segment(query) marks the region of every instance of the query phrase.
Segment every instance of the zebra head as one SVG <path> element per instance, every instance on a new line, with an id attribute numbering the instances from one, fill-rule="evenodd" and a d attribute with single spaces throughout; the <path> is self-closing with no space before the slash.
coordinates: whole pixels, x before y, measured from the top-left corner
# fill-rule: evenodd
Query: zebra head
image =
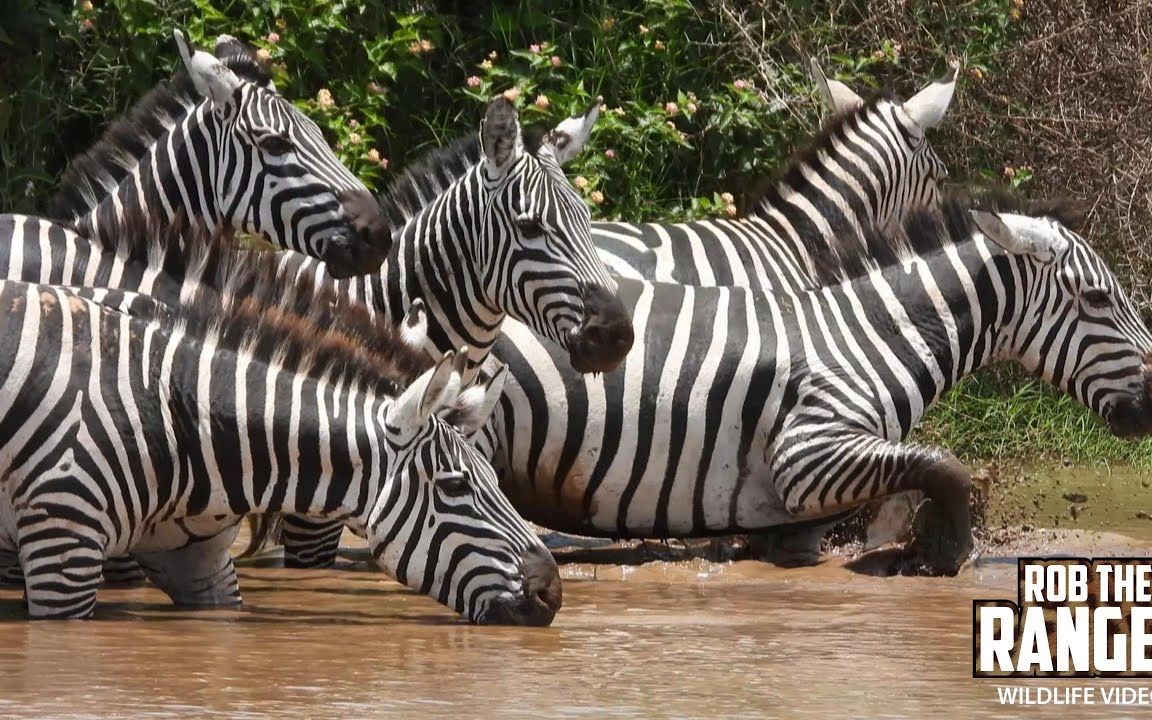
<path id="1" fill-rule="evenodd" d="M 1085 240 L 1053 218 L 973 211 L 974 222 L 981 233 L 1021 261 L 1024 279 L 1012 303 L 1017 305 L 1017 324 L 1011 328 L 1007 351 L 1029 370 L 1072 395 L 1104 419 L 1113 433 L 1124 438 L 1152 434 L 1152 336 L 1107 265 Z"/>
<path id="2" fill-rule="evenodd" d="M 582 114 L 565 120 L 545 135 L 535 153 L 526 150 L 517 112 L 513 103 L 501 96 L 489 103 L 480 130 L 482 156 L 479 167 L 486 195 L 485 226 L 489 240 L 487 256 L 481 259 L 489 302 L 567 350 L 573 367 L 579 372 L 606 371 L 616 368 L 633 345 L 632 321 L 616 293 L 616 284 L 593 247 L 590 210 L 566 178 L 561 166 L 580 152 L 599 114 L 600 98 Z"/>
<path id="3" fill-rule="evenodd" d="M 943 120 L 953 97 L 959 66 L 953 63 L 949 76 L 928 85 L 906 101 L 885 98 L 869 104 L 844 83 L 826 77 L 813 57 L 810 61 L 811 73 L 826 107 L 836 116 L 853 116 L 845 127 L 848 144 L 840 152 L 870 168 L 868 175 L 876 173 L 885 180 L 886 192 L 874 187 L 863 187 L 865 193 L 874 194 L 877 215 L 875 221 L 879 227 L 889 230 L 899 229 L 908 211 L 917 208 L 938 206 L 941 201 L 940 184 L 948 175 L 947 169 L 926 140 L 926 131 L 933 129 Z"/>
<path id="4" fill-rule="evenodd" d="M 204 98 L 204 119 L 215 124 L 217 138 L 204 138 L 214 153 L 215 200 L 224 220 L 277 246 L 323 259 L 335 277 L 345 277 L 375 271 L 384 260 L 388 248 L 373 247 L 365 238 L 387 238 L 389 233 L 369 232 L 381 213 L 366 187 L 339 161 L 325 140 L 318 126 L 278 93 L 271 83 L 260 83 L 239 76 L 217 58 L 205 51 L 192 51 L 180 30 L 173 32 L 186 69 L 198 94 Z"/>
<path id="5" fill-rule="evenodd" d="M 500 490 L 494 469 L 461 434 L 473 431 L 486 421 L 502 391 L 504 372 L 498 372 L 487 383 L 460 390 L 467 352 L 447 354 L 435 367 L 425 372 L 387 407 L 384 423 L 390 458 L 389 477 L 377 503 L 370 511 L 366 533 L 378 564 L 400 582 L 434 598 L 474 622 L 485 624 L 549 625 L 563 600 L 558 569 L 550 554 Z"/>

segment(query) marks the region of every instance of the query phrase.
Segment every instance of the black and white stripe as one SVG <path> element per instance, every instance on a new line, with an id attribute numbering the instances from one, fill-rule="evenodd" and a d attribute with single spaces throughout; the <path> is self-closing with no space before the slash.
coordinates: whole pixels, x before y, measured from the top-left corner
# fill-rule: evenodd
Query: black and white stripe
<path id="1" fill-rule="evenodd" d="M 954 67 L 948 78 L 930 84 L 905 102 L 886 96 L 867 102 L 841 82 L 827 79 L 813 60 L 813 78 L 833 116 L 822 132 L 791 160 L 784 173 L 759 196 L 749 198 L 749 216 L 734 220 L 707 220 L 677 224 L 594 222 L 593 238 L 603 259 L 614 272 L 625 278 L 700 286 L 731 286 L 765 290 L 806 289 L 841 280 L 851 262 L 868 256 L 856 239 L 862 227 L 879 227 L 889 234 L 900 229 L 908 212 L 939 203 L 940 183 L 948 173 L 927 141 L 926 133 L 941 122 L 952 100 L 957 71 Z"/>
<path id="2" fill-rule="evenodd" d="M 902 443 L 932 403 L 963 376 L 993 361 L 1012 359 L 1086 403 L 1119 434 L 1145 434 L 1152 426 L 1148 362 L 1152 339 L 1110 271 L 1084 240 L 1050 217 L 972 212 L 966 202 L 948 201 L 945 224 L 926 222 L 920 212 L 889 258 L 841 283 L 812 290 L 763 294 L 739 288 L 710 288 L 620 280 L 620 293 L 635 322 L 637 346 L 617 371 L 596 377 L 575 375 L 555 349 L 510 326 L 494 353 L 511 371 L 500 406 L 482 441 L 516 507 L 531 520 L 562 531 L 614 537 L 690 536 L 774 529 L 846 513 L 869 499 L 905 490 L 920 489 L 942 506 L 941 535 L 949 542 L 916 556 L 912 569 L 954 573 L 970 546 L 967 471 L 945 450 Z"/>
<path id="3" fill-rule="evenodd" d="M 331 287 L 338 296 L 360 302 L 376 317 L 398 323 L 414 303 L 422 301 L 428 320 L 429 350 L 441 353 L 455 347 L 470 347 L 466 381 L 473 378 L 508 315 L 564 347 L 572 365 L 603 371 L 615 366 L 631 344 L 631 323 L 614 293 L 615 285 L 590 243 L 590 213 L 559 167 L 581 148 L 597 116 L 598 104 L 579 116 L 567 119 L 544 137 L 537 150 L 526 149 L 514 107 L 502 98 L 488 107 L 479 138 L 456 143 L 408 170 L 383 200 L 390 226 L 403 228 L 391 240 L 391 253 L 378 274 L 340 281 L 331 280 L 324 265 L 287 252 L 279 258 L 285 271 Z M 34 231 L 12 233 L 25 240 L 10 247 L 0 247 L 0 267 L 8 267 L 8 278 L 76 285 L 111 286 L 148 292 L 165 302 L 174 302 L 202 282 L 196 271 L 175 278 L 160 264 L 140 259 L 156 253 L 150 244 L 131 251 L 115 237 L 93 245 L 59 227 L 45 228 L 18 216 L 0 216 L 0 228 L 33 224 Z"/>
<path id="4" fill-rule="evenodd" d="M 217 42 L 223 60 L 201 51 L 192 52 L 176 31 L 185 68 L 170 82 L 162 83 L 123 118 L 114 124 L 91 150 L 73 160 L 51 205 L 50 216 L 90 238 L 98 237 L 105 227 L 118 228 L 126 213 L 171 219 L 180 213 L 210 228 L 232 228 L 261 237 L 273 245 L 326 260 L 332 273 L 344 276 L 377 269 L 387 248 L 376 248 L 358 230 L 369 218 L 359 217 L 365 208 L 378 215 L 374 203 L 364 203 L 368 190 L 336 157 L 316 124 L 276 91 L 255 60 L 226 35 Z"/>
<path id="5" fill-rule="evenodd" d="M 7 311 L 0 321 L 0 548 L 20 558 L 30 613 L 35 617 L 87 617 L 93 610 L 103 561 L 108 554 L 133 552 L 154 581 L 180 606 L 218 606 L 239 603 L 240 596 L 228 551 L 239 519 L 248 512 L 303 512 L 348 523 L 368 536 L 373 556 L 392 576 L 478 622 L 548 624 L 560 603 L 559 574 L 545 549 L 499 491 L 493 470 L 455 428 L 471 429 L 484 420 L 499 392 L 499 383 L 461 390 L 465 358 L 448 356 L 431 368 L 423 353 L 409 349 L 365 317 L 328 329 L 326 313 L 306 317 L 285 311 L 296 303 L 273 264 L 253 255 L 247 262 L 266 264 L 242 296 L 199 295 L 177 309 L 111 292 L 102 303 L 61 287 L 0 281 L 0 299 Z M 353 326 L 372 337 L 348 334 Z"/>

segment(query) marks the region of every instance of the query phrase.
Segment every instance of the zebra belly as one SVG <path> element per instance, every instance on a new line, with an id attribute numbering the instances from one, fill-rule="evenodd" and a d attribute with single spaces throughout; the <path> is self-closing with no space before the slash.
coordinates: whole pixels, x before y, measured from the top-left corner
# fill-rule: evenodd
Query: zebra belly
<path id="1" fill-rule="evenodd" d="M 570 532 L 616 536 L 679 536 L 769 527 L 794 521 L 776 495 L 766 457 L 771 430 L 777 425 L 789 368 L 777 362 L 782 338 L 762 327 L 748 293 L 658 284 L 621 283 L 621 296 L 632 312 L 637 341 L 625 362 L 610 374 L 581 376 L 572 370 L 562 350 L 538 340 L 525 327 L 507 321 L 494 352 L 511 370 L 497 417 L 504 488 L 521 512 L 538 523 Z"/>

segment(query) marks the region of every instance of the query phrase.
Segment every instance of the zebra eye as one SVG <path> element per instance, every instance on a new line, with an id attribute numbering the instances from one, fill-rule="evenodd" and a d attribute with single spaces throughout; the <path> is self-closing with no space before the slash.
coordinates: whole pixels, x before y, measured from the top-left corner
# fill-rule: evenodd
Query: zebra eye
<path id="1" fill-rule="evenodd" d="M 448 497 L 464 497 L 470 493 L 471 488 L 465 476 L 459 473 L 441 475 L 435 479 L 436 486 Z"/>
<path id="2" fill-rule="evenodd" d="M 531 218 L 519 218 L 516 222 L 518 228 L 521 234 L 527 239 L 537 239 L 545 233 L 543 227 L 538 220 Z"/>
<path id="3" fill-rule="evenodd" d="M 1083 292 L 1082 297 L 1085 303 L 1090 307 L 1096 309 L 1106 309 L 1111 306 L 1111 297 L 1108 290 L 1100 288 L 1093 288 Z"/>
<path id="4" fill-rule="evenodd" d="M 295 149 L 293 142 L 288 137 L 281 133 L 270 132 L 259 137 L 257 143 L 261 149 L 270 154 L 278 156 L 287 154 Z"/>

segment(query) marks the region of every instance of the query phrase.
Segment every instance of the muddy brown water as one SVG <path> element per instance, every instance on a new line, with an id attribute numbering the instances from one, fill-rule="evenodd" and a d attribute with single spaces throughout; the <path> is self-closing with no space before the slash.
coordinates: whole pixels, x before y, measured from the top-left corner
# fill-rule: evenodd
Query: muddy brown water
<path id="1" fill-rule="evenodd" d="M 551 629 L 471 627 L 437 604 L 371 571 L 309 572 L 247 566 L 240 572 L 246 607 L 235 611 L 178 612 L 153 588 L 102 590 L 96 621 L 27 622 L 17 591 L 0 591 L 0 718 L 192 717 L 363 718 L 607 718 L 1012 717 L 1027 709 L 1028 716 L 1115 716 L 1115 708 L 1010 708 L 996 703 L 996 682 L 971 679 L 971 599 L 1014 597 L 1014 554 L 1152 555 L 1152 521 L 1138 520 L 1133 513 L 1152 508 L 1152 491 L 1143 488 L 1141 475 L 1111 476 L 1106 484 L 1090 471 L 1051 473 L 1053 491 L 1086 493 L 1100 515 L 1078 514 L 1076 524 L 1089 529 L 1015 532 L 1008 543 L 985 548 L 983 556 L 954 579 L 876 578 L 848 572 L 837 557 L 815 568 L 784 570 L 759 563 L 657 562 L 637 567 L 565 565 L 564 606 Z M 1030 506 L 1030 525 L 1067 508 L 1064 501 Z M 1116 510 L 1104 493 L 1118 483 Z"/>

